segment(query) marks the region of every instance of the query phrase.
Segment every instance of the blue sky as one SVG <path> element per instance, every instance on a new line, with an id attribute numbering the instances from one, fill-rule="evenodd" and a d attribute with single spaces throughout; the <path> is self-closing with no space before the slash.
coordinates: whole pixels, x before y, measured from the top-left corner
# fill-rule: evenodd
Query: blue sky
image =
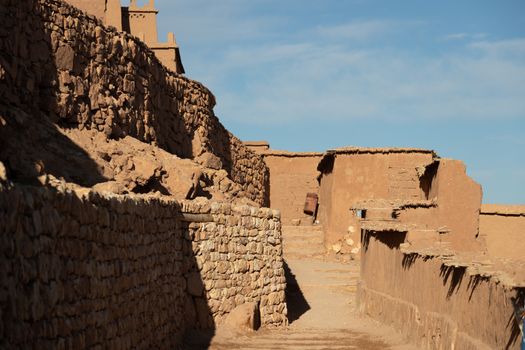
<path id="1" fill-rule="evenodd" d="M 346 145 L 373 146 L 410 146 L 434 149 L 440 156 L 464 160 L 470 175 L 484 187 L 484 203 L 525 203 L 525 1 L 521 0 L 443 0 L 439 1 L 405 0 L 156 0 L 159 16 L 159 36 L 162 41 L 168 31 L 175 31 L 188 77 L 202 82 L 211 89 L 217 98 L 216 114 L 227 128 L 242 140 L 268 140 L 273 148 L 297 151 L 319 151 Z"/>

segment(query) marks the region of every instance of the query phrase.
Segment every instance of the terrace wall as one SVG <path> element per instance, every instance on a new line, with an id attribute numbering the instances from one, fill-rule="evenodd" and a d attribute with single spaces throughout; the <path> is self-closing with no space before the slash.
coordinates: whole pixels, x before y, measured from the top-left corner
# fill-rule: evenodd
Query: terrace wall
<path id="1" fill-rule="evenodd" d="M 210 168 L 225 169 L 232 180 L 241 185 L 243 191 L 239 195 L 263 205 L 268 204 L 268 171 L 261 156 L 249 150 L 220 123 L 213 110 L 215 99 L 211 92 L 201 84 L 167 70 L 148 47 L 134 36 L 104 26 L 100 20 L 58 0 L 3 0 L 0 9 L 0 151 L 0 160 L 15 174 L 25 156 L 19 145 L 10 141 L 31 125 L 47 123 L 53 127 L 97 130 L 116 140 L 127 135 L 158 146 L 182 158 L 190 158 Z M 27 175 L 31 167 L 26 167 L 18 171 Z"/>
<path id="2" fill-rule="evenodd" d="M 119 196 L 88 191 L 24 186 L 16 186 L 0 190 L 0 348 L 23 348 L 38 344 L 43 348 L 82 348 L 99 345 L 111 347 L 172 348 L 178 344 L 186 328 L 215 328 L 233 308 L 246 302 L 259 303 L 262 327 L 286 325 L 285 280 L 283 267 L 279 213 L 269 209 L 208 202 L 177 202 L 173 200 L 141 196 Z"/>

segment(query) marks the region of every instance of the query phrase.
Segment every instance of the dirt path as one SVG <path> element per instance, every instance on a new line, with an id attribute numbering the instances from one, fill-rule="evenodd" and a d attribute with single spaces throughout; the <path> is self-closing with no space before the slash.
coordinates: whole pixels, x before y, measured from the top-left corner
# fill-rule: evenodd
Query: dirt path
<path id="1" fill-rule="evenodd" d="M 308 349 L 316 350 L 327 349 L 369 349 L 416 350 L 416 348 L 406 344 L 399 334 L 373 320 L 359 316 L 356 309 L 356 292 L 359 279 L 359 263 L 354 261 L 349 263 L 327 261 L 315 254 L 309 255 L 309 250 L 317 251 L 316 247 L 311 246 L 312 239 L 303 240 L 292 238 L 287 243 L 285 234 L 285 258 L 288 289 L 287 298 L 290 324 L 286 329 L 272 330 L 262 330 L 245 335 L 233 337 L 218 334 L 210 339 L 198 333 L 187 339 L 186 349 L 214 349 L 218 350 L 235 349 Z M 301 241 L 306 242 L 304 247 L 300 247 Z"/>

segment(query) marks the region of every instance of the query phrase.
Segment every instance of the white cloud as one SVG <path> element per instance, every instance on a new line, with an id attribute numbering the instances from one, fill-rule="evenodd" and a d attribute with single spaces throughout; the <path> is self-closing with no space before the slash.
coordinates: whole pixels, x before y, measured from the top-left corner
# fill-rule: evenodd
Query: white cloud
<path id="1" fill-rule="evenodd" d="M 303 121 L 320 119 L 331 120 L 370 118 L 380 120 L 467 119 L 515 118 L 525 115 L 525 98 L 523 90 L 525 83 L 525 68 L 521 62 L 490 55 L 472 55 L 468 52 L 455 53 L 433 58 L 414 56 L 404 50 L 354 50 L 344 46 L 304 44 L 281 45 L 231 53 L 223 66 L 229 77 L 238 69 L 250 71 L 252 77 L 242 90 L 230 90 L 219 95 L 218 112 L 223 119 L 250 121 L 254 123 L 280 123 L 284 121 Z M 499 49 L 513 51 L 513 46 L 499 45 Z"/>
<path id="2" fill-rule="evenodd" d="M 224 121 L 233 120 L 255 124 L 264 122 L 276 124 L 289 121 L 360 119 L 391 120 L 470 119 L 470 120 L 525 117 L 525 68 L 524 64 L 525 38 L 496 41 L 489 41 L 484 33 L 454 33 L 441 37 L 445 40 L 456 40 L 464 46 L 445 53 L 426 56 L 407 47 L 392 45 L 387 37 L 410 33 L 426 23 L 419 21 L 404 21 L 384 19 L 352 21 L 334 26 L 314 25 L 295 31 L 295 27 L 289 25 L 289 19 L 271 14 L 258 14 L 257 10 L 265 8 L 263 0 L 225 0 L 217 3 L 204 0 L 179 0 L 173 8 L 173 25 L 182 49 L 183 58 L 189 77 L 203 81 L 217 96 L 217 113 Z M 164 11 L 164 17 L 171 11 Z"/>
<path id="3" fill-rule="evenodd" d="M 402 30 L 416 26 L 421 25 L 422 21 L 399 21 L 382 19 L 380 20 L 363 20 L 353 21 L 338 25 L 332 26 L 319 26 L 315 29 L 314 33 L 322 38 L 335 39 L 358 40 L 361 41 L 384 36 L 396 31 Z"/>
<path id="4" fill-rule="evenodd" d="M 465 33 L 455 33 L 443 37 L 444 40 L 461 40 L 465 39 L 469 37 L 469 34 Z"/>
<path id="5" fill-rule="evenodd" d="M 472 34 L 468 33 L 454 33 L 441 37 L 441 40 L 448 41 L 455 41 L 474 40 L 478 40 L 483 39 L 487 37 L 487 34 L 483 33 L 476 33 Z"/>
<path id="6" fill-rule="evenodd" d="M 371 21 L 357 21 L 335 26 L 319 26 L 316 31 L 318 35 L 325 37 L 358 40 L 365 40 L 384 33 L 397 24 L 395 22 L 379 20 L 373 20 Z"/>
<path id="7" fill-rule="evenodd" d="M 511 39 L 496 41 L 479 41 L 470 43 L 469 46 L 470 48 L 477 49 L 481 50 L 489 54 L 496 55 L 525 55 L 525 38 L 514 38 L 516 39 Z"/>

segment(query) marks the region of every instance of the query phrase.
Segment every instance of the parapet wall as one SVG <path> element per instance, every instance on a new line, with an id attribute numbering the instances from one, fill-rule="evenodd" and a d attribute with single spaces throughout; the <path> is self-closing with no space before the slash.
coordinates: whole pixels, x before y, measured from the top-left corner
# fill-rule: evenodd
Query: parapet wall
<path id="1" fill-rule="evenodd" d="M 38 343 L 40 348 L 84 348 L 100 345 L 110 348 L 173 348 L 178 345 L 182 334 L 187 327 L 211 328 L 219 324 L 226 314 L 238 305 L 252 300 L 260 304 L 262 326 L 278 326 L 286 323 L 285 288 L 279 214 L 269 209 L 208 202 L 179 202 L 163 198 L 101 194 L 87 190 L 70 190 L 40 187 L 17 186 L 0 191 L 0 311 L 0 348 L 26 348 Z"/>
<path id="2" fill-rule="evenodd" d="M 525 228 L 525 206 L 521 205 L 495 205 L 486 204 L 482 205 L 479 220 L 479 232 L 481 237 L 485 240 L 489 255 L 495 257 L 515 259 L 521 261 L 525 260 Z"/>
<path id="3" fill-rule="evenodd" d="M 525 288 L 503 280 L 504 273 L 496 272 L 491 265 L 485 266 L 482 258 L 456 257 L 449 252 L 444 252 L 425 250 L 408 252 L 403 250 L 405 233 L 385 232 L 369 232 L 363 236 L 363 249 L 361 261 L 361 284 L 359 288 L 359 308 L 365 314 L 397 329 L 408 339 L 423 349 L 519 349 L 521 336 L 515 317 L 513 303 L 523 307 Z"/>
<path id="4" fill-rule="evenodd" d="M 3 106 L 2 115 L 9 125 L 9 118 L 21 120 L 19 109 L 32 118 L 46 118 L 64 128 L 95 129 L 117 139 L 126 135 L 154 144 L 182 158 L 191 158 L 206 166 L 225 169 L 233 180 L 241 185 L 244 191 L 243 195 L 262 205 L 267 204 L 268 171 L 262 158 L 244 147 L 241 142 L 225 129 L 214 114 L 215 97 L 203 85 L 167 70 L 146 45 L 131 35 L 105 27 L 101 21 L 57 0 L 5 0 L 0 10 L 0 97 Z M 9 166 L 8 156 L 0 153 L 1 159 Z M 4 148 L 6 154 L 17 151 Z"/>

